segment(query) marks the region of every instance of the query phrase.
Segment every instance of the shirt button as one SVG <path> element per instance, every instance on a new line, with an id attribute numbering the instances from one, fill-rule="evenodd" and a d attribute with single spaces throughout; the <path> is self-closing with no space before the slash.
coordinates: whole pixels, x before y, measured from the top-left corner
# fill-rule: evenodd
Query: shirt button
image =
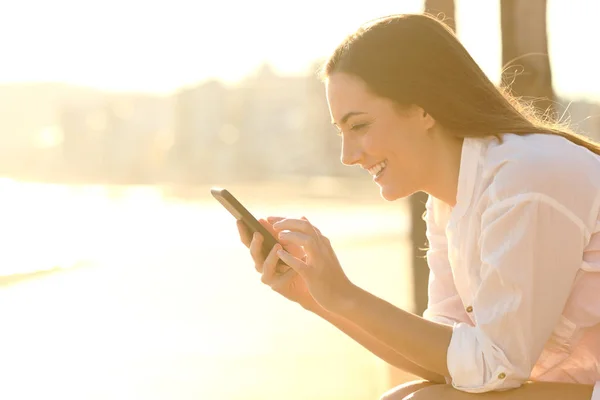
<path id="1" fill-rule="evenodd" d="M 499 374 L 498 377 L 499 379 L 503 379 L 506 378 L 506 374 L 503 372 Z"/>
<path id="2" fill-rule="evenodd" d="M 473 307 L 472 306 L 468 306 L 467 308 L 466 306 L 466 310 L 469 314 L 470 313 L 473 311 Z"/>

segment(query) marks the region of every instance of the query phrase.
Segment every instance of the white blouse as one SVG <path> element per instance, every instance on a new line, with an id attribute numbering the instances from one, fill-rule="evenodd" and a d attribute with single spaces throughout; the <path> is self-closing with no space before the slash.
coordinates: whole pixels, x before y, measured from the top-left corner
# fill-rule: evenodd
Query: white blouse
<path id="1" fill-rule="evenodd" d="M 447 356 L 447 363 L 453 386 L 460 390 L 474 393 L 515 388 L 527 380 L 592 383 L 600 380 L 600 156 L 561 137 L 541 134 L 525 135 L 505 134 L 502 144 L 495 138 L 466 138 L 463 145 L 456 206 L 452 208 L 430 195 L 425 216 L 429 246 L 427 257 L 430 270 L 428 306 L 424 318 L 454 326 Z"/>

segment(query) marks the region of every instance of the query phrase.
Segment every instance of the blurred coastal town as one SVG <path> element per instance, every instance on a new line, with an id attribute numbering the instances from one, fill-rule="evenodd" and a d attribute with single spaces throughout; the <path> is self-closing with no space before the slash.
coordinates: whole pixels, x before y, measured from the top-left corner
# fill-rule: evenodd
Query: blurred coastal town
<path id="1" fill-rule="evenodd" d="M 320 64 L 315 63 L 314 72 L 301 76 L 280 76 L 266 64 L 236 85 L 227 85 L 215 80 L 206 81 L 183 88 L 170 95 L 106 92 L 59 83 L 13 84 L 0 86 L 0 175 L 26 180 L 63 183 L 140 184 L 182 184 L 186 185 L 278 179 L 289 175 L 351 177 L 358 173 L 357 169 L 343 167 L 339 161 L 340 140 L 330 122 L 323 86 L 315 74 Z M 557 99 L 557 113 L 578 132 L 596 138 L 600 138 L 600 105 L 587 100 L 571 99 Z"/>
<path id="2" fill-rule="evenodd" d="M 233 87 L 214 80 L 183 88 L 170 96 L 129 93 L 110 93 L 62 84 L 17 84 L 0 86 L 0 174 L 26 180 L 67 183 L 155 184 L 166 183 L 197 184 L 201 183 L 272 179 L 291 174 L 341 176 L 353 174 L 354 170 L 342 166 L 339 161 L 339 138 L 330 122 L 323 86 L 316 76 L 279 76 L 267 64 Z"/>

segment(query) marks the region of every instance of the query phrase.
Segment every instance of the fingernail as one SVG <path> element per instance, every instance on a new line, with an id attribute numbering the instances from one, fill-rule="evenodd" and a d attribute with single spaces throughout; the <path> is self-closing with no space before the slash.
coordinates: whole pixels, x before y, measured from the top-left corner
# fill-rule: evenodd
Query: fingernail
<path id="1" fill-rule="evenodd" d="M 277 253 L 279 256 L 283 256 L 285 254 L 284 250 L 280 249 L 277 251 Z"/>

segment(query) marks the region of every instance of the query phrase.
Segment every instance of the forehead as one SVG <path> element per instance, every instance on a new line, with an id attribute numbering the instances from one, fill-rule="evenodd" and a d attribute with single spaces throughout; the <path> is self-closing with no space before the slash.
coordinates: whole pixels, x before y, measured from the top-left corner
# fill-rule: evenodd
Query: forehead
<path id="1" fill-rule="evenodd" d="M 373 94 L 362 80 L 351 75 L 342 73 L 334 73 L 325 81 L 327 99 L 332 118 L 337 122 L 348 112 L 372 112 L 381 107 L 385 101 Z"/>

